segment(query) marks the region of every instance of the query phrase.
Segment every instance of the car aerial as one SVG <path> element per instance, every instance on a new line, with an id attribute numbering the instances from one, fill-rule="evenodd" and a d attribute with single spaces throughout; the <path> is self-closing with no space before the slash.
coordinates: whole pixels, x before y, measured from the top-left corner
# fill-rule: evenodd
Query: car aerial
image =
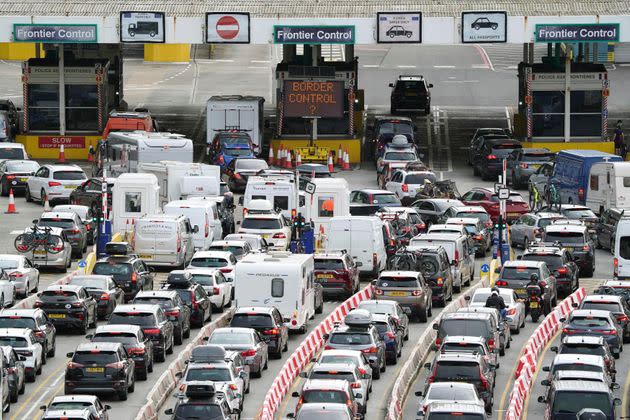
<path id="1" fill-rule="evenodd" d="M 550 350 L 558 354 L 594 355 L 597 356 L 601 356 L 604 360 L 608 376 L 612 378 L 612 371 L 615 370 L 615 360 L 606 341 L 603 337 L 599 336 L 572 335 L 564 337 L 561 341 L 560 346 L 552 346 Z"/>
<path id="2" fill-rule="evenodd" d="M 44 411 L 44 418 L 50 410 L 50 412 L 60 410 L 83 410 L 87 409 L 94 417 L 95 420 L 109 420 L 108 410 L 110 410 L 111 406 L 104 404 L 96 395 L 78 395 L 63 395 L 55 396 L 48 406 L 40 406 L 40 409 Z"/>
<path id="3" fill-rule="evenodd" d="M 615 369 L 609 369 L 603 357 L 591 354 L 584 355 L 580 354 L 574 354 L 564 353 L 555 356 L 550 366 L 543 366 L 543 372 L 548 372 L 548 380 L 552 381 L 556 373 L 562 370 L 599 372 L 609 375 L 613 383 L 615 381 L 616 371 Z"/>
<path id="4" fill-rule="evenodd" d="M 529 177 L 544 163 L 551 161 L 555 158 L 555 153 L 545 148 L 517 148 L 507 156 L 507 179 L 512 185 L 514 189 L 521 189 L 528 185 Z"/>
<path id="5" fill-rule="evenodd" d="M 124 303 L 124 292 L 116 283 L 111 276 L 95 275 L 78 275 L 71 278 L 68 284 L 80 286 L 84 287 L 87 292 L 97 303 L 97 314 L 100 319 L 107 319 L 116 306 Z"/>
<path id="6" fill-rule="evenodd" d="M 111 325 L 136 325 L 141 327 L 145 335 L 149 337 L 153 344 L 155 361 L 164 362 L 166 355 L 173 353 L 174 343 L 173 325 L 168 319 L 159 305 L 134 304 L 125 304 L 117 307 L 112 314 L 108 322 Z"/>
<path id="7" fill-rule="evenodd" d="M 381 372 L 386 372 L 385 350 L 385 346 L 371 320 L 371 313 L 364 309 L 356 309 L 347 314 L 343 323 L 335 325 L 330 333 L 323 336 L 326 341 L 325 350 L 337 349 L 338 350 L 355 350 L 363 352 L 366 356 L 373 370 L 374 379 L 379 379 Z"/>
<path id="8" fill-rule="evenodd" d="M 409 75 L 400 75 L 395 83 L 388 84 L 392 89 L 390 100 L 390 113 L 393 114 L 400 111 L 420 111 L 428 115 L 431 108 L 431 95 L 430 90 L 434 85 L 426 82 L 424 76 Z M 396 35 L 412 36 L 404 32 L 395 31 Z M 390 33 L 388 36 L 393 37 Z M 394 27 L 389 30 L 393 30 Z"/>
<path id="9" fill-rule="evenodd" d="M 224 240 L 233 240 L 246 241 L 250 246 L 252 252 L 266 252 L 268 249 L 268 243 L 261 235 L 257 234 L 234 233 L 225 235 Z"/>
<path id="10" fill-rule="evenodd" d="M 18 400 L 18 396 L 25 392 L 26 372 L 24 363 L 26 357 L 17 353 L 13 347 L 9 346 L 0 346 L 4 359 L 3 365 L 6 366 L 8 379 L 10 402 L 15 404 Z"/>
<path id="11" fill-rule="evenodd" d="M 31 263 L 39 269 L 46 268 L 56 268 L 65 273 L 71 267 L 72 261 L 72 247 L 65 233 L 61 228 L 50 228 L 49 232 L 51 236 L 60 238 L 63 245 L 59 246 L 54 250 L 56 252 L 48 252 L 43 245 L 39 245 L 32 250 L 31 251 L 23 252 L 18 249 L 19 253 L 31 261 Z M 24 233 L 33 233 L 33 227 L 24 228 Z M 37 233 L 43 233 L 42 229 L 37 229 Z"/>
<path id="12" fill-rule="evenodd" d="M 389 315 L 393 319 L 397 326 L 397 327 L 401 329 L 403 340 L 409 340 L 409 318 L 400 303 L 394 300 L 379 300 L 371 299 L 362 301 L 357 305 L 357 309 L 364 309 L 370 312 L 372 315 L 377 314 L 382 314 Z"/>
<path id="13" fill-rule="evenodd" d="M 51 210 L 53 213 L 68 212 L 75 213 L 83 224 L 85 226 L 87 239 L 87 245 L 94 245 L 98 227 L 96 220 L 96 213 L 93 213 L 90 207 L 81 205 L 71 204 L 61 204 L 56 206 Z"/>
<path id="14" fill-rule="evenodd" d="M 247 181 L 249 177 L 257 174 L 261 171 L 269 169 L 267 162 L 262 159 L 258 159 L 251 157 L 245 158 L 236 158 L 231 160 L 225 167 L 222 178 L 226 180 L 231 191 L 236 192 L 244 192 Z"/>
<path id="15" fill-rule="evenodd" d="M 517 140 L 505 138 L 496 138 L 492 139 L 484 138 L 484 140 L 475 151 L 473 158 L 473 174 L 476 176 L 481 176 L 482 180 L 487 181 L 498 178 L 496 177 L 502 173 L 502 161 L 507 158 L 514 150 L 522 148 L 521 143 Z"/>
<path id="16" fill-rule="evenodd" d="M 455 403 L 461 403 L 477 405 L 484 408 L 484 402 L 479 396 L 474 384 L 470 383 L 456 382 L 437 382 L 429 385 L 424 395 L 422 391 L 417 391 L 415 395 L 423 398 L 420 402 L 417 415 L 423 417 L 429 405 L 435 403 L 446 403 L 450 402 Z"/>
<path id="17" fill-rule="evenodd" d="M 318 253 L 314 254 L 314 272 L 315 282 L 319 283 L 323 289 L 324 296 L 341 296 L 348 298 L 358 291 L 360 286 L 359 273 L 358 269 L 362 263 L 354 261 L 347 252 L 340 251 L 336 252 Z"/>
<path id="18" fill-rule="evenodd" d="M 40 274 L 38 269 L 33 264 L 30 260 L 23 255 L 4 254 L 0 254 L 0 270 L 3 270 L 8 275 L 9 279 L 14 285 L 16 296 L 21 297 L 27 297 L 29 293 L 38 291 Z"/>
<path id="19" fill-rule="evenodd" d="M 41 344 L 37 340 L 33 331 L 28 328 L 0 328 L 0 346 L 9 346 L 13 348 L 17 354 L 24 357 L 23 363 L 25 368 L 27 382 L 34 382 L 37 375 L 41 375 L 42 367 L 45 362 L 46 355 L 43 352 Z"/>
<path id="20" fill-rule="evenodd" d="M 399 327 L 396 321 L 389 315 L 386 314 L 372 313 L 372 321 L 376 328 L 382 341 L 385 343 L 385 348 L 386 362 L 393 365 L 397 364 L 397 359 L 402 355 L 403 339 L 403 328 Z"/>
<path id="21" fill-rule="evenodd" d="M 384 207 L 391 206 L 400 206 L 401 204 L 397 196 L 392 192 L 386 190 L 370 189 L 363 189 L 361 190 L 356 190 L 351 192 L 350 197 L 350 211 L 351 215 L 372 215 Z"/>
<path id="22" fill-rule="evenodd" d="M 616 411 L 616 407 L 622 404 L 620 399 L 613 397 L 612 392 L 609 387 L 604 384 L 590 381 L 563 381 L 553 381 L 546 398 L 545 396 L 538 396 L 538 402 L 546 404 L 547 408 L 545 411 L 545 420 L 558 420 L 568 418 L 578 418 L 578 413 L 585 409 L 595 409 L 603 413 L 605 419 L 610 420 L 617 418 Z"/>
<path id="23" fill-rule="evenodd" d="M 240 409 L 233 407 L 230 402 L 234 396 L 234 392 L 230 387 L 226 387 L 224 383 L 211 381 L 191 381 L 186 389 L 185 393 L 179 396 L 174 408 L 168 408 L 163 412 L 173 420 L 196 419 L 237 420 L 240 416 Z M 241 398 L 236 398 L 236 404 L 240 403 Z"/>
<path id="24" fill-rule="evenodd" d="M 82 285 L 65 285 L 51 285 L 45 290 L 39 294 L 38 299 L 34 302 L 33 307 L 42 309 L 56 328 L 60 327 L 73 329 L 77 327 L 80 334 L 85 334 L 88 328 L 96 326 L 98 317 L 97 312 L 97 303 Z"/>
<path id="25" fill-rule="evenodd" d="M 576 309 L 564 318 L 559 319 L 563 324 L 561 339 L 571 335 L 599 336 L 604 337 L 607 342 L 614 357 L 618 359 L 623 348 L 623 333 L 621 327 L 610 312 L 606 310 Z"/>
<path id="26" fill-rule="evenodd" d="M 385 183 L 385 189 L 394 192 L 403 205 L 408 205 L 414 201 L 417 191 L 423 187 L 427 180 L 433 183 L 437 181 L 435 173 L 429 170 L 421 171 L 411 171 L 400 169 L 393 172 L 390 180 Z"/>
<path id="27" fill-rule="evenodd" d="M 437 223 L 444 213 L 452 207 L 461 207 L 465 205 L 461 201 L 453 199 L 421 199 L 413 202 L 410 206 L 415 208 L 427 225 Z"/>
<path id="28" fill-rule="evenodd" d="M 540 242 L 530 246 L 525 250 L 520 259 L 524 261 L 543 261 L 556 279 L 556 285 L 560 295 L 567 296 L 579 288 L 579 269 L 577 265 L 573 260 L 572 254 L 564 248 L 552 244 Z"/>
<path id="29" fill-rule="evenodd" d="M 518 298 L 527 300 L 528 298 L 526 287 L 534 273 L 538 276 L 539 285 L 544 283 L 543 308 L 545 313 L 549 312 L 551 309 L 557 305 L 557 290 L 556 279 L 552 275 L 545 262 L 541 261 L 507 261 L 500 270 L 499 276 L 494 286 L 513 289 L 516 293 Z"/>
<path id="30" fill-rule="evenodd" d="M 481 128 L 476 130 L 475 134 L 474 134 L 468 147 L 467 158 L 467 162 L 469 166 L 473 166 L 473 162 L 479 151 L 479 148 L 483 145 L 485 141 L 496 139 L 509 139 L 510 135 L 506 129 L 498 128 Z"/>
<path id="31" fill-rule="evenodd" d="M 472 239 L 472 244 L 475 251 L 475 255 L 481 257 L 485 257 L 486 253 L 490 251 L 492 243 L 492 231 L 484 225 L 482 221 L 476 218 L 451 217 L 446 220 L 445 225 L 460 225 L 464 227 L 467 235 Z"/>
<path id="32" fill-rule="evenodd" d="M 330 363 L 321 364 L 315 363 L 308 372 L 304 371 L 300 373 L 300 377 L 306 378 L 311 381 L 316 380 L 344 380 L 349 383 L 361 413 L 365 414 L 367 410 L 366 402 L 368 397 L 367 374 L 361 374 L 356 366 L 352 364 Z"/>
<path id="33" fill-rule="evenodd" d="M 247 241 L 229 240 L 215 240 L 209 245 L 208 251 L 226 251 L 231 253 L 235 257 L 237 261 L 241 259 L 245 255 L 251 252 L 251 247 Z"/>
<path id="34" fill-rule="evenodd" d="M 422 273 L 415 271 L 382 271 L 378 279 L 373 281 L 374 289 L 374 297 L 376 300 L 383 299 L 392 300 L 398 302 L 403 309 L 410 315 L 415 317 L 421 322 L 426 322 L 428 317 L 432 315 L 433 287 L 428 284 Z"/>
<path id="35" fill-rule="evenodd" d="M 512 332 L 518 334 L 521 328 L 525 326 L 526 310 L 524 302 L 520 300 L 513 289 L 503 288 L 499 288 L 499 295 L 503 298 L 504 302 L 507 307 L 505 316 Z M 491 288 L 477 288 L 470 300 L 470 307 L 485 307 L 486 302 L 491 293 Z"/>
<path id="36" fill-rule="evenodd" d="M 360 413 L 360 408 L 350 383 L 346 380 L 326 379 L 314 379 L 312 380 L 306 380 L 303 385 L 301 391 L 292 393 L 293 398 L 299 398 L 296 404 L 295 411 L 290 418 L 294 418 L 299 415 L 301 407 L 305 404 L 321 403 L 332 404 L 342 404 L 350 408 L 352 414 L 356 416 Z"/>
<path id="37" fill-rule="evenodd" d="M 192 276 L 192 282 L 199 284 L 206 292 L 210 300 L 213 312 L 223 312 L 224 307 L 231 307 L 233 297 L 234 293 L 234 289 L 232 281 L 227 279 L 220 269 L 214 268 L 188 268 L 184 270 Z"/>
<path id="38" fill-rule="evenodd" d="M 68 201 L 72 191 L 86 181 L 87 177 L 81 168 L 76 165 L 55 165 L 47 164 L 40 167 L 33 175 L 28 178 L 25 193 L 25 198 L 28 203 L 38 199 L 43 205 L 47 197 L 51 206 L 54 202 L 63 201 Z"/>
<path id="39" fill-rule="evenodd" d="M 108 325 L 98 326 L 94 334 L 86 336 L 91 342 L 98 343 L 109 342 L 120 343 L 123 345 L 129 356 L 134 361 L 137 379 L 144 380 L 148 379 L 148 373 L 153 372 L 154 355 L 153 344 L 149 337 L 145 335 L 141 327 L 137 325 L 129 325 L 122 324 L 118 325 Z"/>
<path id="40" fill-rule="evenodd" d="M 430 372 L 425 384 L 425 390 L 424 395 L 426 395 L 431 385 L 440 382 L 463 382 L 473 384 L 477 391 L 478 395 L 483 401 L 486 412 L 491 413 L 494 400 L 493 395 L 496 377 L 496 367 L 488 363 L 485 358 L 478 354 L 462 353 L 437 353 L 432 363 L 427 363 L 424 365 Z"/>
<path id="41" fill-rule="evenodd" d="M 189 269 L 200 268 L 211 268 L 218 269 L 223 273 L 227 280 L 233 282 L 234 278 L 234 268 L 237 262 L 237 260 L 231 252 L 227 251 L 197 251 L 193 256 L 188 266 Z"/>
<path id="42" fill-rule="evenodd" d="M 580 275 L 586 277 L 592 277 L 595 270 L 596 261 L 595 260 L 595 247 L 593 243 L 587 227 L 583 225 L 565 224 L 555 223 L 546 227 L 544 231 L 544 242 L 556 242 L 566 249 L 571 252 L 572 258 L 577 265 L 580 271 Z"/>
<path id="43" fill-rule="evenodd" d="M 176 291 L 181 299 L 190 309 L 190 324 L 201 328 L 207 321 L 211 321 L 212 317 L 212 308 L 210 298 L 204 288 L 193 280 L 192 275 L 184 270 L 173 270 L 168 276 L 166 282 L 162 284 L 162 290 Z M 182 329 L 185 333 L 186 328 Z"/>
<path id="44" fill-rule="evenodd" d="M 109 252 L 110 256 L 99 260 L 95 264 L 92 274 L 111 276 L 118 286 L 123 289 L 125 302 L 131 301 L 140 290 L 153 290 L 154 282 L 153 269 L 150 269 L 136 254 L 122 255 L 113 255 Z"/>
<path id="45" fill-rule="evenodd" d="M 54 357 L 56 350 L 56 329 L 46 314 L 42 309 L 18 309 L 13 308 L 0 311 L 0 328 L 28 328 L 34 331 L 37 342 L 41 344 L 44 351 L 47 357 Z"/>
<path id="46" fill-rule="evenodd" d="M 440 346 L 434 345 L 432 346 L 432 350 L 442 353 L 448 352 L 457 353 L 476 353 L 486 358 L 489 364 L 495 365 L 498 370 L 500 365 L 499 360 L 499 349 L 490 350 L 485 339 L 480 336 L 446 336 L 441 341 Z"/>
<path id="47" fill-rule="evenodd" d="M 34 174 L 40 166 L 38 162 L 31 160 L 7 160 L 3 161 L 0 161 L 0 195 L 4 196 L 8 196 L 11 189 L 15 193 L 25 191 L 28 178 Z"/>
<path id="48" fill-rule="evenodd" d="M 554 221 L 567 218 L 557 213 L 545 212 L 539 212 L 537 213 L 526 213 L 513 222 L 510 227 L 510 240 L 513 247 L 519 247 L 526 249 L 532 241 L 541 240 L 544 232 L 545 227 L 553 223 Z"/>
<path id="49" fill-rule="evenodd" d="M 491 189 L 483 187 L 476 187 L 461 196 L 461 201 L 466 205 L 484 207 L 494 222 L 498 220 L 500 205 L 498 195 Z M 509 224 L 531 210 L 529 206 L 518 192 L 510 191 L 509 197 L 506 201 L 506 220 Z"/>
<path id="50" fill-rule="evenodd" d="M 280 359 L 283 352 L 288 351 L 288 326 L 284 324 L 282 316 L 278 309 L 274 307 L 238 307 L 234 313 L 230 322 L 229 326 L 235 328 L 248 328 L 256 330 L 262 339 L 267 343 L 269 355 L 276 359 Z"/>
<path id="51" fill-rule="evenodd" d="M 256 330 L 252 328 L 230 327 L 216 328 L 207 340 L 207 344 L 213 344 L 222 346 L 226 350 L 239 351 L 245 360 L 245 364 L 250 367 L 250 374 L 254 377 L 261 377 L 263 370 L 267 369 L 269 356 L 267 343 Z"/>
<path id="52" fill-rule="evenodd" d="M 613 253 L 614 251 L 615 235 L 618 223 L 625 215 L 625 210 L 616 208 L 603 209 L 605 210 L 601 213 L 595 229 L 597 237 L 596 244 L 598 247 L 607 248 Z"/>
<path id="53" fill-rule="evenodd" d="M 117 395 L 121 401 L 127 400 L 127 394 L 135 391 L 135 364 L 121 343 L 91 343 L 81 343 L 74 352 L 70 352 L 66 356 L 72 360 L 67 363 L 65 375 L 64 394 L 85 393 L 112 393 Z"/>
<path id="54" fill-rule="evenodd" d="M 498 28 L 498 24 L 499 23 L 490 21 L 487 17 L 479 17 L 471 24 L 471 28 L 478 30 L 482 28 L 496 30 Z"/>
<path id="55" fill-rule="evenodd" d="M 86 227 L 76 213 L 68 212 L 63 212 L 59 213 L 55 212 L 44 212 L 41 216 L 37 224 L 38 227 L 57 227 L 62 229 L 71 244 L 73 257 L 80 258 L 82 257 L 83 253 L 87 251 L 87 231 Z"/>
<path id="56" fill-rule="evenodd" d="M 161 290 L 157 291 L 140 291 L 133 300 L 133 304 L 138 304 L 159 305 L 163 310 L 166 317 L 173 323 L 174 329 L 174 336 L 175 344 L 179 345 L 182 344 L 184 338 L 189 338 L 191 325 L 191 310 L 181 298 L 177 292 L 173 290 Z"/>
<path id="57" fill-rule="evenodd" d="M 488 418 L 485 412 L 485 408 L 475 404 L 457 403 L 431 403 L 427 408 L 424 418 L 426 420 L 441 420 L 452 419 L 453 417 L 460 418 L 464 418 L 467 420 L 487 420 Z"/>
<path id="58" fill-rule="evenodd" d="M 69 200 L 70 204 L 81 205 L 86 206 L 91 209 L 93 214 L 97 214 L 102 208 L 102 188 L 103 178 L 93 177 L 85 181 L 70 193 Z M 107 188 L 107 197 L 108 209 L 111 209 L 112 201 L 112 189 L 116 178 L 106 178 Z"/>
<path id="59" fill-rule="evenodd" d="M 621 296 L 601 295 L 591 295 L 585 296 L 578 306 L 579 309 L 588 309 L 610 311 L 612 315 L 622 329 L 623 337 L 623 342 L 630 342 L 630 309 L 625 299 Z"/>
<path id="60" fill-rule="evenodd" d="M 292 235 L 290 222 L 280 213 L 274 213 L 267 214 L 251 214 L 249 213 L 244 216 L 237 233 L 248 234 L 256 234 L 261 236 L 267 243 L 269 248 L 275 250 L 288 250 Z M 239 259 L 238 255 L 235 256 Z"/>
<path id="61" fill-rule="evenodd" d="M 500 348 L 500 332 L 491 315 L 482 313 L 450 313 L 444 315 L 438 322 L 433 324 L 433 328 L 437 330 L 438 333 L 434 344 L 439 347 L 446 336 L 478 336 L 483 338 L 486 342 L 490 351 Z"/>
<path id="62" fill-rule="evenodd" d="M 368 385 L 368 391 L 372 392 L 372 368 L 366 356 L 363 352 L 354 350 L 323 350 L 320 354 L 318 358 L 311 359 L 311 362 L 315 362 L 321 364 L 335 364 L 339 363 L 344 364 L 350 364 L 355 365 L 358 369 L 360 374 L 365 377 Z"/>

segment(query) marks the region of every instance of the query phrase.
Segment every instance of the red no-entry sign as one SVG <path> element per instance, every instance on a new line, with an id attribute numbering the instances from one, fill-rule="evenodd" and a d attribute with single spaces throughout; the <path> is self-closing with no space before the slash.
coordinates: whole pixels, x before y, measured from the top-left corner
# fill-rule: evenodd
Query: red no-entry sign
<path id="1" fill-rule="evenodd" d="M 216 31 L 219 36 L 224 39 L 228 40 L 233 39 L 238 35 L 240 28 L 238 21 L 234 17 L 230 16 L 223 16 L 219 18 L 216 24 Z"/>

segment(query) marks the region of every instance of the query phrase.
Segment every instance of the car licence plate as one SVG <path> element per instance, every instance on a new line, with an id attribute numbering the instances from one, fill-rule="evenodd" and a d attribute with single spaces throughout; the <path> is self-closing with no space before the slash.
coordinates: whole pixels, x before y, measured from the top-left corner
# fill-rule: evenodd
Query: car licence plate
<path id="1" fill-rule="evenodd" d="M 63 188 L 68 189 L 75 189 L 78 187 L 76 186 L 71 185 L 67 185 Z"/>
<path id="2" fill-rule="evenodd" d="M 519 295 L 526 294 L 526 289 L 515 289 L 516 294 Z"/>
<path id="3" fill-rule="evenodd" d="M 516 217 L 520 216 L 520 213 L 511 212 L 506 214 L 508 215 L 506 216 L 512 217 Z"/>
<path id="4" fill-rule="evenodd" d="M 392 296 L 406 296 L 407 294 L 407 292 L 394 291 L 392 292 L 388 292 L 387 295 Z"/>
<path id="5" fill-rule="evenodd" d="M 538 302 L 530 302 L 530 308 L 537 308 L 539 307 Z"/>
<path id="6" fill-rule="evenodd" d="M 318 273 L 317 278 L 332 278 L 335 277 L 331 274 L 319 274 Z"/>
<path id="7" fill-rule="evenodd" d="M 417 96 L 417 93 L 415 92 L 405 92 L 405 96 L 409 97 L 413 97 Z"/>
<path id="8" fill-rule="evenodd" d="M 36 250 L 32 252 L 35 254 L 33 255 L 45 255 L 46 253 L 46 251 L 44 250 Z"/>
<path id="9" fill-rule="evenodd" d="M 105 367 L 90 367 L 86 368 L 86 371 L 90 373 L 103 373 L 105 369 L 103 368 Z"/>
<path id="10" fill-rule="evenodd" d="M 23 182 L 27 182 L 28 180 L 28 178 L 20 178 L 20 181 Z"/>
<path id="11" fill-rule="evenodd" d="M 541 165 L 539 164 L 534 164 L 529 166 L 533 167 L 531 168 L 538 169 Z"/>
<path id="12" fill-rule="evenodd" d="M 152 255 L 146 254 L 140 254 L 139 257 L 141 259 L 147 260 L 148 259 L 152 259 L 153 257 Z"/>
<path id="13" fill-rule="evenodd" d="M 50 318 L 57 319 L 62 319 L 66 318 L 66 315 L 64 314 L 48 314 L 49 319 Z"/>

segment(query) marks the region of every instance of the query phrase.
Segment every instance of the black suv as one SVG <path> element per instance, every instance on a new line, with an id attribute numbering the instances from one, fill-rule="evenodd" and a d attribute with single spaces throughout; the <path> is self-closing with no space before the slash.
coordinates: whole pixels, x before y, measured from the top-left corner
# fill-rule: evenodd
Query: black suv
<path id="1" fill-rule="evenodd" d="M 567 296 L 579 288 L 579 269 L 570 252 L 561 247 L 543 243 L 538 243 L 527 248 L 523 255 L 516 258 L 526 261 L 540 261 L 545 262 L 548 268 L 556 279 L 556 283 L 557 291 L 559 296 Z"/>
<path id="2" fill-rule="evenodd" d="M 93 214 L 95 214 L 102 208 L 102 186 L 103 178 L 90 178 L 81 185 L 72 191 L 69 198 L 69 203 L 87 206 L 91 209 Z M 107 196 L 108 208 L 111 209 L 112 201 L 112 189 L 114 184 L 115 178 L 106 178 L 107 186 Z"/>
<path id="3" fill-rule="evenodd" d="M 111 342 L 123 344 L 130 357 L 134 360 L 137 379 L 146 380 L 149 373 L 153 371 L 153 362 L 154 358 L 153 345 L 152 341 L 145 335 L 141 327 L 134 325 L 106 325 L 98 327 L 93 335 L 85 336 L 93 342 Z"/>
<path id="4" fill-rule="evenodd" d="M 416 270 L 421 272 L 432 290 L 432 299 L 443 305 L 452 297 L 453 289 L 458 293 L 462 287 L 455 287 L 453 283 L 451 267 L 446 250 L 440 246 L 433 247 L 413 248 L 416 258 L 418 266 Z"/>
<path id="5" fill-rule="evenodd" d="M 423 76 L 417 75 L 401 75 L 395 83 L 390 83 L 389 87 L 393 88 L 390 101 L 390 113 L 394 114 L 399 111 L 422 111 L 428 115 L 431 107 L 431 96 L 430 89 L 434 86 L 427 83 Z"/>
<path id="6" fill-rule="evenodd" d="M 100 393 L 110 393 L 117 394 L 120 400 L 127 400 L 127 393 L 135 391 L 135 363 L 129 356 L 121 343 L 81 343 L 74 352 L 67 353 L 67 357 L 72 359 L 66 366 L 64 393 L 67 395 L 77 393 L 95 394 Z"/>
<path id="7" fill-rule="evenodd" d="M 280 360 L 282 352 L 288 351 L 288 326 L 284 324 L 282 316 L 277 308 L 273 307 L 241 307 L 236 310 L 229 325 L 231 327 L 251 328 L 259 332 L 262 339 L 267 343 L 269 354 L 275 358 Z"/>
<path id="8" fill-rule="evenodd" d="M 611 209 L 606 209 L 600 214 L 600 218 L 596 225 L 596 229 L 597 239 L 596 243 L 598 247 L 606 248 L 614 252 L 615 234 L 618 222 L 625 216 L 625 210 L 616 208 L 609 208 Z"/>
<path id="9" fill-rule="evenodd" d="M 191 315 L 190 308 L 183 301 L 177 292 L 173 290 L 161 290 L 159 291 L 143 291 L 138 293 L 133 301 L 136 304 L 157 304 L 163 309 L 164 313 L 173 324 L 174 328 L 175 344 L 179 345 L 182 344 L 184 338 L 190 338 L 191 320 Z"/>
<path id="10" fill-rule="evenodd" d="M 126 255 L 125 247 L 125 243 L 117 243 L 115 252 L 113 246 L 106 247 L 106 251 L 110 256 L 96 262 L 92 274 L 111 276 L 116 283 L 123 289 L 125 302 L 131 301 L 140 290 L 153 290 L 154 277 L 151 269 L 135 254 L 130 254 Z"/>
<path id="11" fill-rule="evenodd" d="M 545 418 L 550 419 L 561 419 L 578 418 L 577 414 L 586 409 L 597 407 L 598 410 L 602 412 L 607 420 L 612 420 L 617 418 L 617 406 L 621 405 L 622 401 L 618 398 L 614 398 L 612 391 L 606 384 L 600 382 L 588 381 L 561 380 L 551 382 L 549 391 L 546 397 L 542 396 L 538 396 L 538 402 L 548 405 L 546 411 L 548 413 Z"/>
<path id="12" fill-rule="evenodd" d="M 231 408 L 224 393 L 215 391 L 215 385 L 210 381 L 189 381 L 186 386 L 185 396 L 178 398 L 174 408 L 170 408 L 163 411 L 166 415 L 171 416 L 171 420 L 205 419 L 228 420 L 235 419 L 240 417 L 240 409 L 236 408 Z"/>
<path id="13" fill-rule="evenodd" d="M 476 176 L 480 175 L 482 179 L 487 181 L 496 178 L 501 172 L 503 159 L 507 159 L 510 154 L 516 149 L 522 148 L 521 143 L 516 140 L 504 138 L 496 138 L 498 139 L 484 140 L 479 146 L 472 157 L 473 172 Z"/>
<path id="14" fill-rule="evenodd" d="M 169 275 L 165 283 L 162 284 L 162 290 L 173 290 L 177 292 L 181 299 L 191 310 L 190 322 L 198 327 L 202 327 L 206 321 L 211 321 L 212 313 L 212 307 L 210 299 L 205 289 L 200 285 L 194 282 L 192 274 L 183 270 L 174 270 Z"/>
<path id="15" fill-rule="evenodd" d="M 478 336 L 484 338 L 490 350 L 499 349 L 501 341 L 500 332 L 492 318 L 492 314 L 484 313 L 467 312 L 469 313 L 450 313 L 446 314 L 437 322 L 433 324 L 433 329 L 437 330 L 437 336 L 434 344 L 439 348 L 444 338 L 448 336 Z"/>
<path id="16" fill-rule="evenodd" d="M 592 277 L 594 273 L 596 264 L 595 255 L 595 247 L 588 229 L 585 225 L 581 225 L 573 224 L 579 222 L 568 220 L 559 220 L 545 227 L 544 238 L 545 242 L 557 242 L 566 249 L 569 250 L 580 271 L 580 275 L 587 277 Z"/>
<path id="17" fill-rule="evenodd" d="M 88 328 L 92 326 L 96 326 L 97 320 L 97 303 L 87 292 L 82 286 L 70 285 L 51 285 L 39 295 L 38 300 L 35 301 L 34 307 L 42 309 L 46 314 L 52 323 L 57 327 L 63 327 L 78 328 L 80 334 L 85 334 Z"/>

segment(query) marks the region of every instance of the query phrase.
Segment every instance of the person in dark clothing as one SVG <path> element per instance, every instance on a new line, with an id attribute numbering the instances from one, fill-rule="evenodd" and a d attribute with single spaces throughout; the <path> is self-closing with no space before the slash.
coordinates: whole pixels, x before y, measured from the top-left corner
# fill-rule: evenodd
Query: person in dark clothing
<path id="1" fill-rule="evenodd" d="M 505 318 L 506 314 L 506 310 L 507 306 L 505 304 L 504 299 L 500 296 L 498 288 L 492 287 L 491 295 L 487 298 L 486 302 L 485 307 L 497 309 L 500 313 L 502 318 Z"/>

